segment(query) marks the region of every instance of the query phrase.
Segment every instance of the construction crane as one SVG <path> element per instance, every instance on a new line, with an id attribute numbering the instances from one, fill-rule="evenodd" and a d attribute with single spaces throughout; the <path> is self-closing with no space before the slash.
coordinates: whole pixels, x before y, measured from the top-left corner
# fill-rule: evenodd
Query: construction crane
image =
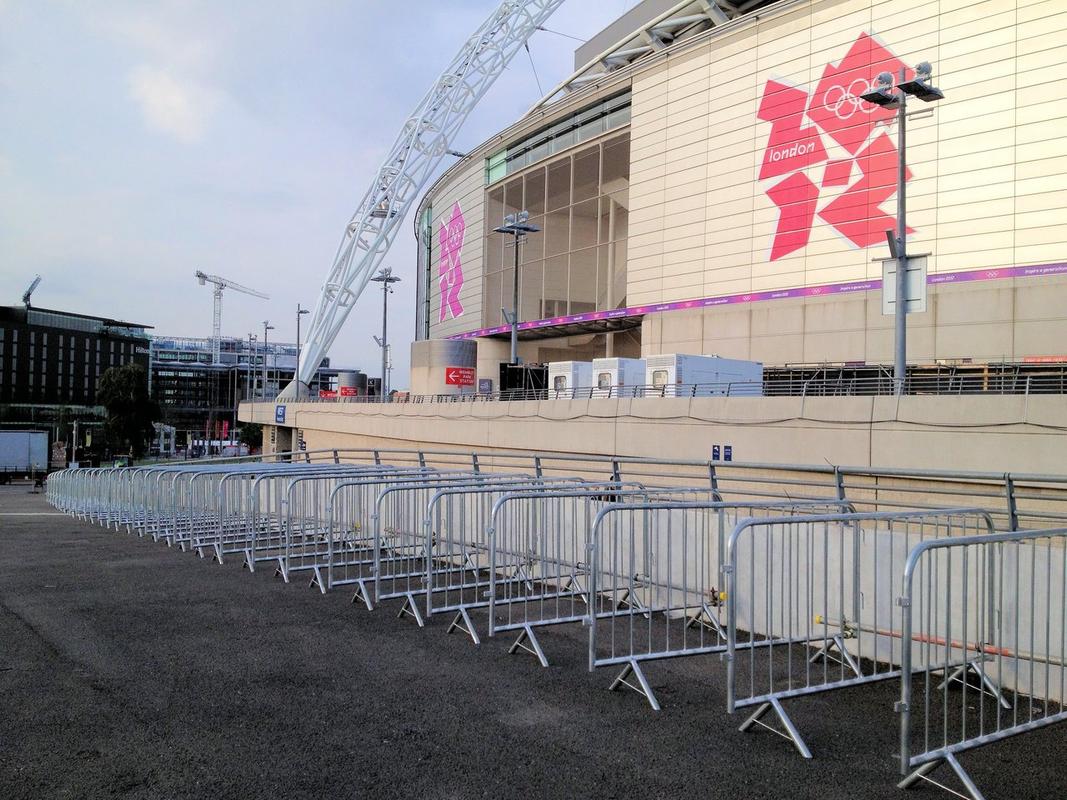
<path id="1" fill-rule="evenodd" d="M 41 282 L 42 277 L 38 274 L 24 293 L 22 297 L 22 301 L 26 308 L 31 308 L 31 296 L 34 291 Z"/>
<path id="2" fill-rule="evenodd" d="M 267 295 L 216 275 L 210 275 L 198 270 L 195 275 L 201 285 L 213 284 L 214 312 L 212 335 L 212 364 L 220 364 L 221 334 L 222 296 L 223 290 L 227 288 L 263 299 L 270 299 Z"/>
<path id="3" fill-rule="evenodd" d="M 564 0 L 505 0 L 470 37 L 408 119 L 346 228 L 312 318 L 309 335 L 300 355 L 296 377 L 280 396 L 294 399 L 304 396 L 322 358 L 327 354 L 351 310 L 388 251 L 407 212 L 446 156 L 454 153 L 453 142 L 462 124 L 511 60 Z"/>

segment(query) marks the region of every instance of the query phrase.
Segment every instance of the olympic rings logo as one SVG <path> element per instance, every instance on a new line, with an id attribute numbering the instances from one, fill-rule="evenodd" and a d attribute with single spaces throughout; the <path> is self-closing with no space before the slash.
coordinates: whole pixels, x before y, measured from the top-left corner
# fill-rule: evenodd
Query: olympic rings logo
<path id="1" fill-rule="evenodd" d="M 875 110 L 875 105 L 861 101 L 860 95 L 870 90 L 872 85 L 869 81 L 863 78 L 856 78 L 847 89 L 841 85 L 836 85 L 827 89 L 823 96 L 823 104 L 842 121 L 846 121 L 857 113 L 870 114 Z"/>

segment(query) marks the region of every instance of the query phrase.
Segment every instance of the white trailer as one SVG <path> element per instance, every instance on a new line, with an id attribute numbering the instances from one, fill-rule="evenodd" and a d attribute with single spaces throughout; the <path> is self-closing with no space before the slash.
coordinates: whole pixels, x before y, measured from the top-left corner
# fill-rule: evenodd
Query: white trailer
<path id="1" fill-rule="evenodd" d="M 592 376 L 592 363 L 587 361 L 565 361 L 561 362 L 551 362 L 548 366 L 548 398 L 568 399 L 574 396 L 574 389 L 587 389 L 593 385 Z"/>
<path id="2" fill-rule="evenodd" d="M 615 357 L 594 359 L 592 363 L 593 381 L 594 388 L 593 397 L 616 397 L 622 394 L 629 397 L 630 393 L 626 390 L 645 385 L 645 359 L 640 359 Z"/>
<path id="3" fill-rule="evenodd" d="M 733 395 L 762 396 L 763 366 L 760 362 L 731 359 L 712 356 L 681 354 L 666 354 L 646 357 L 646 384 L 654 388 L 654 394 L 671 397 L 678 396 L 692 396 Z"/>
<path id="4" fill-rule="evenodd" d="M 6 483 L 14 478 L 29 477 L 36 473 L 41 474 L 47 473 L 49 465 L 48 452 L 48 435 L 47 431 L 21 430 L 1 430 L 0 435 L 0 483 Z"/>

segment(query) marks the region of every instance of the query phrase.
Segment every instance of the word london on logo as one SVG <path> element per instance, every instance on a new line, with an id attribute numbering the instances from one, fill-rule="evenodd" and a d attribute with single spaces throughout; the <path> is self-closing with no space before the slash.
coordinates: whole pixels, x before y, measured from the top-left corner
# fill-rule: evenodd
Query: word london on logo
<path id="1" fill-rule="evenodd" d="M 785 159 L 814 152 L 815 148 L 814 143 L 809 142 L 807 143 L 796 143 L 791 148 L 776 150 L 770 152 L 770 161 L 775 162 Z"/>

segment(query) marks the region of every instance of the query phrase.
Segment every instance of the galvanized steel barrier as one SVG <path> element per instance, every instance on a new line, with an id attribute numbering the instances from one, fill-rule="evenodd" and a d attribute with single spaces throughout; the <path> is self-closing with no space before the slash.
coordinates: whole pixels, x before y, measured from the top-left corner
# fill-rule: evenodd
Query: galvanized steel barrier
<path id="1" fill-rule="evenodd" d="M 536 633 L 536 628 L 589 621 L 589 556 L 592 530 L 599 512 L 613 504 L 710 500 L 714 493 L 711 488 L 628 487 L 620 485 L 609 490 L 588 488 L 507 494 L 496 500 L 491 511 L 488 533 L 489 553 L 487 598 L 467 607 L 487 606 L 489 613 L 489 636 L 514 631 L 519 633 L 508 653 L 528 652 L 547 668 L 549 662 Z"/>
<path id="2" fill-rule="evenodd" d="M 786 700 L 900 677 L 900 638 L 885 635 L 886 628 L 900 630 L 903 611 L 896 603 L 910 547 L 929 539 L 994 533 L 992 523 L 985 511 L 960 509 L 871 514 L 855 513 L 742 519 L 730 533 L 723 573 L 727 597 L 727 631 L 728 711 L 757 706 L 739 730 L 766 729 L 790 740 L 804 758 L 811 758 L 810 750 L 781 703 Z M 763 720 L 772 710 L 782 725 L 782 731 Z"/>
<path id="3" fill-rule="evenodd" d="M 727 652 L 720 611 L 729 594 L 724 594 L 720 576 L 725 550 L 725 540 L 736 518 L 762 514 L 816 514 L 850 507 L 844 502 L 780 502 L 643 503 L 619 504 L 600 510 L 594 522 L 591 540 L 588 598 L 590 619 L 588 649 L 590 672 L 600 667 L 622 666 L 610 689 L 629 688 L 644 696 L 655 711 L 661 708 L 641 667 L 642 662 L 656 660 Z"/>
<path id="4" fill-rule="evenodd" d="M 901 652 L 900 741 L 901 788 L 907 788 L 927 782 L 972 800 L 983 800 L 982 793 L 956 757 L 964 752 L 1067 720 L 1067 529 L 934 539 L 914 546 L 903 568 L 900 625 L 879 632 L 882 637 L 899 640 Z M 931 773 L 946 764 L 961 782 L 964 794 L 933 779 Z M 945 692 L 946 681 L 959 691 Z M 972 674 L 973 684 L 964 679 L 966 671 Z"/>
<path id="5" fill-rule="evenodd" d="M 389 598 L 403 599 L 398 617 L 453 613 L 448 632 L 461 630 L 480 642 L 471 612 L 487 609 L 490 636 L 517 632 L 509 652 L 528 651 L 548 665 L 536 629 L 574 623 L 588 625 L 588 668 L 621 667 L 610 688 L 631 688 L 660 706 L 641 668 L 645 661 L 717 653 L 726 659 L 728 709 L 755 708 L 741 729 L 767 728 L 789 739 L 805 756 L 811 753 L 782 704 L 793 698 L 893 680 L 900 682 L 900 762 L 905 788 L 929 781 L 939 766 L 950 767 L 971 800 L 983 799 L 957 755 L 1067 718 L 1067 527 L 1067 479 L 1056 476 L 810 467 L 503 452 L 332 450 L 267 458 L 65 470 L 49 476 L 46 496 L 54 507 L 107 528 L 149 537 L 221 562 L 233 553 L 250 569 L 268 561 L 285 580 L 304 572 L 320 590 L 349 585 L 368 609 Z M 773 711 L 783 729 L 764 719 Z"/>

